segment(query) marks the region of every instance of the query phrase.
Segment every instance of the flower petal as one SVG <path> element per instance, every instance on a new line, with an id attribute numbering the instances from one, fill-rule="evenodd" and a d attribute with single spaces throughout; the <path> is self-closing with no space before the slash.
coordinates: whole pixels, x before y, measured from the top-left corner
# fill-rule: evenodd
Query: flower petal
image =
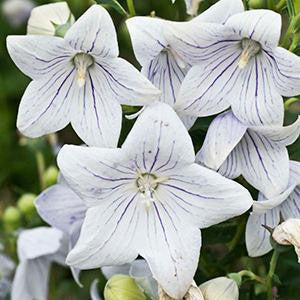
<path id="1" fill-rule="evenodd" d="M 127 164 L 127 158 L 121 149 L 108 149 L 67 145 L 60 150 L 58 157 L 58 165 L 64 177 L 70 185 L 86 203 L 88 205 L 98 205 L 110 198 L 111 199 L 117 199 L 119 195 L 131 188 L 135 184 L 136 174 Z"/>
<path id="2" fill-rule="evenodd" d="M 225 25 L 230 27 L 234 29 L 237 34 L 242 38 L 248 38 L 254 40 L 258 42 L 265 48 L 275 48 L 278 44 L 280 36 L 281 30 L 281 15 L 271 10 L 258 9 L 256 10 L 250 10 L 240 13 L 234 15 L 229 18 Z M 272 24 L 272 26 L 269 25 Z"/>
<path id="3" fill-rule="evenodd" d="M 144 214 L 141 217 L 141 222 L 140 226 L 147 231 L 141 238 L 140 249 L 140 253 L 147 261 L 154 277 L 162 287 L 165 292 L 173 298 L 180 299 L 185 295 L 193 280 L 197 267 L 201 244 L 201 237 L 200 230 L 178 219 L 176 215 L 170 210 L 167 211 L 162 202 L 155 202 L 151 208 L 147 211 L 143 210 Z"/>
<path id="4" fill-rule="evenodd" d="M 137 120 L 134 126 L 127 137 L 122 147 L 127 153 L 136 169 L 142 172 L 150 172 L 163 173 L 178 167 L 182 165 L 194 162 L 195 156 L 192 141 L 186 129 L 172 108 L 166 104 L 159 102 L 146 108 Z"/>
<path id="5" fill-rule="evenodd" d="M 224 24 L 228 19 L 231 16 L 235 14 L 240 13 L 244 11 L 244 7 L 243 2 L 242 0 L 219 0 L 218 2 L 211 6 L 197 17 L 192 19 L 191 21 L 193 22 L 197 22 L 220 23 Z"/>
<path id="6" fill-rule="evenodd" d="M 231 95 L 231 104 L 233 112 L 240 121 L 248 125 L 254 126 L 267 125 L 272 125 L 281 126 L 283 123 L 283 117 L 284 113 L 283 100 L 281 96 L 277 91 L 274 85 L 270 69 L 264 55 L 259 55 L 252 58 L 247 65 L 242 71 L 239 79 L 236 83 L 236 93 Z"/>
<path id="7" fill-rule="evenodd" d="M 65 42 L 62 38 L 49 36 L 7 36 L 7 49 L 13 61 L 22 72 L 33 79 L 39 79 L 43 76 L 47 75 L 48 73 L 61 67 L 64 68 L 71 58 L 73 54 L 73 50 L 67 48 Z"/>
<path id="8" fill-rule="evenodd" d="M 69 20 L 71 24 L 75 22 L 74 16 L 71 13 L 70 9 L 67 2 L 59 2 L 57 3 L 52 3 L 38 6 L 32 9 L 30 19 L 29 17 L 27 28 L 27 34 L 48 35 L 55 35 L 55 27 L 53 23 L 57 25 L 65 25 Z"/>
<path id="9" fill-rule="evenodd" d="M 300 132 L 300 117 L 298 117 L 298 119 L 292 124 L 288 126 L 263 126 L 251 127 L 251 130 L 253 130 L 261 134 L 267 138 L 275 142 L 284 146 L 287 146 L 292 144 L 296 141 L 299 136 Z"/>
<path id="10" fill-rule="evenodd" d="M 242 164 L 241 159 L 238 152 L 234 148 L 233 150 L 229 155 L 225 161 L 220 167 L 218 171 L 218 173 L 219 173 L 227 178 L 234 179 L 238 177 L 242 174 Z"/>
<path id="11" fill-rule="evenodd" d="M 196 225 L 197 227 L 204 228 L 219 223 L 235 216 L 240 215 L 249 209 L 253 202 L 249 192 L 243 187 L 237 183 L 228 179 L 213 171 L 196 164 L 193 164 L 175 172 L 166 174 L 169 179 L 159 185 L 164 189 L 159 193 L 164 193 L 161 197 L 168 207 L 173 208 L 181 218 Z"/>
<path id="12" fill-rule="evenodd" d="M 108 266 L 103 266 L 101 269 L 101 270 L 103 274 L 106 278 L 108 280 L 113 276 L 118 274 L 129 275 L 129 271 L 131 266 L 130 264 L 126 264 L 122 265 Z"/>
<path id="13" fill-rule="evenodd" d="M 273 228 L 277 226 L 280 218 L 278 208 L 273 209 L 268 211 L 264 214 L 257 215 L 253 213 L 249 216 L 248 221 L 246 227 L 246 245 L 249 256 L 254 257 L 261 256 L 269 252 L 272 248 L 270 241 L 270 234 L 267 229 L 262 226 L 262 224 Z"/>
<path id="14" fill-rule="evenodd" d="M 50 261 L 44 258 L 39 258 L 32 260 L 28 260 L 21 262 L 17 268 L 12 287 L 11 296 L 11 300 L 28 299 L 47 299 L 48 293 L 48 285 L 50 265 Z"/>
<path id="15" fill-rule="evenodd" d="M 18 240 L 17 245 L 18 256 L 21 261 L 38 258 L 39 257 L 53 254 L 58 251 L 61 245 L 61 242 L 63 238 L 63 233 L 59 230 L 55 228 L 45 227 L 38 227 L 36 228 L 22 231 L 19 236 Z"/>
<path id="16" fill-rule="evenodd" d="M 286 199 L 281 205 L 280 208 L 280 210 L 285 221 L 286 220 L 290 218 L 300 218 L 300 190 L 299 186 L 294 189 L 294 190 Z"/>
<path id="17" fill-rule="evenodd" d="M 185 126 L 188 131 L 195 123 L 197 119 L 197 117 L 186 115 L 185 115 L 181 113 L 177 113 L 179 117 Z"/>
<path id="18" fill-rule="evenodd" d="M 136 234 L 139 217 L 137 204 L 138 196 L 132 192 L 128 191 L 123 193 L 119 199 L 110 198 L 99 205 L 88 209 L 86 215 L 81 231 L 78 242 L 68 255 L 66 260 L 67 264 L 83 269 L 87 269 L 96 268 L 107 265 L 119 265 L 132 262 L 136 258 L 138 254 L 136 250 Z"/>
<path id="19" fill-rule="evenodd" d="M 237 148 L 238 154 L 243 163 L 242 174 L 247 181 L 264 194 L 268 199 L 281 193 L 287 188 L 289 176 L 289 160 L 287 151 L 285 146 L 283 146 L 251 130 L 248 130 L 244 137 L 238 145 Z"/>
<path id="20" fill-rule="evenodd" d="M 142 17 L 138 16 L 126 20 L 126 23 L 130 36 L 134 52 L 137 59 L 142 66 L 144 66 L 154 59 L 160 52 L 168 46 L 168 44 L 163 34 L 163 28 L 166 22 L 162 19 L 150 17 Z"/>
<path id="21" fill-rule="evenodd" d="M 222 114 L 216 117 L 210 125 L 208 130 L 202 147 L 196 156 L 196 161 L 214 170 L 218 170 L 223 163 L 234 148 L 239 142 L 241 140 L 247 129 L 248 128 L 238 121 L 233 114 L 229 111 Z"/>
<path id="22" fill-rule="evenodd" d="M 116 31 L 112 20 L 108 12 L 100 5 L 93 5 L 81 16 L 67 32 L 65 36 L 65 40 L 70 46 L 78 51 L 82 51 L 88 53 L 92 53 L 96 57 L 100 58 L 111 57 L 117 57 L 119 53 Z"/>
<path id="23" fill-rule="evenodd" d="M 281 47 L 277 47 L 271 52 L 265 51 L 267 59 L 271 66 L 272 75 L 274 84 L 281 95 L 288 97 L 295 96 L 300 94 L 300 58 L 296 55 L 289 51 Z"/>
<path id="24" fill-rule="evenodd" d="M 90 71 L 92 75 L 97 72 L 97 76 L 98 80 L 102 80 L 97 84 L 102 85 L 101 93 L 105 96 L 117 100 L 120 104 L 133 105 L 143 105 L 151 103 L 159 99 L 161 92 L 155 87 L 141 73 L 125 60 L 120 58 L 112 58 L 114 59 L 98 60 L 95 65 L 95 69 Z"/>
<path id="25" fill-rule="evenodd" d="M 57 184 L 52 186 L 47 189 L 37 197 L 35 204 L 38 212 L 42 219 L 48 223 L 48 224 L 61 230 L 68 234 L 72 234 L 74 228 L 80 227 L 83 221 L 87 207 L 84 203 L 79 197 L 71 188 L 66 185 L 61 184 Z"/>
<path id="26" fill-rule="evenodd" d="M 90 292 L 91 300 L 102 300 L 102 299 L 99 294 L 97 286 L 98 286 L 99 279 L 98 281 L 98 279 L 94 279 L 92 283 L 90 288 Z"/>

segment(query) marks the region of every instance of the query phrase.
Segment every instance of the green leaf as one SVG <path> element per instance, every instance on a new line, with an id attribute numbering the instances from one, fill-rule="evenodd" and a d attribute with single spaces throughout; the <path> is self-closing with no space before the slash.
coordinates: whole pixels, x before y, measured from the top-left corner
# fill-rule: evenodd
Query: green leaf
<path id="1" fill-rule="evenodd" d="M 118 12 L 120 14 L 126 16 L 128 15 L 126 11 L 120 4 L 117 0 L 97 0 L 96 1 L 98 4 L 102 4 L 107 5 L 107 6 L 112 8 Z"/>
<path id="2" fill-rule="evenodd" d="M 296 16 L 296 14 L 293 0 L 288 0 L 286 1 L 287 5 L 287 8 L 290 19 L 291 18 L 295 16 Z"/>

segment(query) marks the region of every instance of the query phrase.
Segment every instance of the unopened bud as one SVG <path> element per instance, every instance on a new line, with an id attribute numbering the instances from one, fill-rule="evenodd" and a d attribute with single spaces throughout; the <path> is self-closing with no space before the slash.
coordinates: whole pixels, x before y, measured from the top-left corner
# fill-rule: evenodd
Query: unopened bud
<path id="1" fill-rule="evenodd" d="M 266 0 L 249 0 L 248 2 L 249 8 L 254 9 L 258 9 L 267 8 L 267 5 Z"/>
<path id="2" fill-rule="evenodd" d="M 35 213 L 36 209 L 35 208 L 34 202 L 36 198 L 36 196 L 35 194 L 27 193 L 28 194 L 23 194 L 19 199 L 17 203 L 17 205 L 19 209 L 25 216 L 29 218 L 32 217 Z"/>
<path id="3" fill-rule="evenodd" d="M 235 281 L 226 277 L 220 277 L 213 279 L 206 282 L 201 285 L 200 284 L 200 289 L 203 295 L 205 300 L 238 300 L 239 296 L 239 291 L 238 286 Z"/>
<path id="4" fill-rule="evenodd" d="M 49 166 L 51 167 L 47 168 L 43 175 L 44 182 L 46 186 L 47 187 L 48 187 L 57 183 L 57 180 L 59 172 L 57 168 L 54 166 Z"/>
<path id="5" fill-rule="evenodd" d="M 146 297 L 141 290 L 136 284 L 134 279 L 128 276 L 124 275 L 113 275 L 108 281 L 105 287 L 104 294 L 104 296 L 105 300 L 146 300 Z"/>
<path id="6" fill-rule="evenodd" d="M 18 228 L 19 228 L 21 221 L 21 214 L 18 208 L 11 206 L 10 206 L 6 208 L 3 215 L 3 222 L 6 229 L 10 231 L 11 230 L 15 230 Z"/>

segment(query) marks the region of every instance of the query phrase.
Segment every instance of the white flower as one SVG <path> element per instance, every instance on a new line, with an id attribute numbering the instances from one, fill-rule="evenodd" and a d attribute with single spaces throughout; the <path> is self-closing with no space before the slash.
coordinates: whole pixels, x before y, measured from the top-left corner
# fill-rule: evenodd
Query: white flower
<path id="1" fill-rule="evenodd" d="M 280 214 L 285 221 L 291 218 L 300 218 L 300 163 L 295 161 L 290 161 L 289 165 L 290 167 L 290 173 L 289 184 L 285 191 L 273 197 L 267 198 L 261 193 L 259 193 L 258 200 L 253 203 L 253 211 L 249 217 L 246 228 L 246 244 L 249 255 L 253 257 L 264 255 L 272 249 L 270 242 L 270 233 L 262 225 L 272 228 L 276 227 L 280 221 Z"/>
<path id="2" fill-rule="evenodd" d="M 48 292 L 48 280 L 51 263 L 54 261 L 60 264 L 64 264 L 64 263 L 68 248 L 67 241 L 64 237 L 63 232 L 59 231 L 58 229 L 45 227 L 40 227 L 22 231 L 17 242 L 17 247 L 19 262 L 13 282 L 11 298 L 13 300 L 31 300 L 33 299 L 46 300 Z"/>
<path id="3" fill-rule="evenodd" d="M 275 228 L 272 234 L 273 239 L 278 243 L 284 245 L 293 245 L 295 249 L 295 251 L 298 257 L 298 261 L 300 264 L 300 219 L 297 219 L 291 218 L 282 223 Z"/>
<path id="4" fill-rule="evenodd" d="M 200 228 L 204 228 L 245 212 L 252 204 L 252 200 L 247 190 L 238 184 L 225 178 L 218 174 L 194 163 L 195 156 L 191 139 L 183 124 L 172 109 L 167 104 L 157 103 L 145 109 L 136 122 L 121 149 L 91 148 L 76 146 L 64 146 L 58 156 L 58 163 L 63 175 L 73 189 L 79 194 L 89 207 L 83 224 L 78 242 L 67 258 L 67 263 L 83 269 L 95 268 L 106 265 L 116 265 L 132 262 L 139 254 L 146 259 L 154 277 L 168 294 L 175 298 L 180 298 L 185 294 L 191 283 L 196 269 L 201 243 Z"/>
<path id="5" fill-rule="evenodd" d="M 239 298 L 239 290 L 237 285 L 235 281 L 231 279 L 224 277 L 219 277 L 210 280 L 200 285 L 200 289 L 203 294 L 204 298 L 204 300 L 238 300 Z"/>
<path id="6" fill-rule="evenodd" d="M 265 125 L 275 125 L 282 124 L 284 111 L 282 95 L 288 97 L 300 94 L 300 57 L 278 46 L 281 29 L 281 19 L 280 15 L 270 10 L 259 9 L 247 11 L 233 15 L 226 21 L 225 25 L 197 23 L 187 23 L 169 26 L 168 39 L 179 56 L 191 64 L 199 64 L 192 67 L 185 78 L 179 92 L 176 110 L 184 114 L 201 117 L 218 113 L 231 106 L 234 114 L 244 123 L 252 126 Z"/>
<path id="7" fill-rule="evenodd" d="M 131 38 L 135 55 L 142 67 L 142 73 L 158 88 L 162 91 L 160 100 L 172 106 L 176 105 L 179 88 L 186 74 L 190 68 L 190 64 L 178 54 L 172 46 L 172 41 L 169 41 L 166 33 L 169 26 L 184 24 L 184 23 L 173 22 L 151 17 L 134 17 L 127 20 L 126 22 Z M 243 11 L 243 5 L 241 0 L 221 0 L 199 16 L 188 23 L 210 22 L 215 23 L 224 23 L 231 15 Z M 179 113 L 180 117 L 186 125 L 188 129 L 192 126 L 197 117 L 186 116 Z"/>
<path id="8" fill-rule="evenodd" d="M 15 267 L 15 263 L 7 256 L 1 253 L 0 254 L 0 299 L 6 299 L 6 297 L 9 293 L 11 288 L 11 276 Z"/>
<path id="9" fill-rule="evenodd" d="M 73 25 L 67 32 L 64 39 L 59 37 L 30 35 L 24 36 L 9 36 L 7 40 L 8 51 L 16 64 L 24 73 L 33 79 L 24 94 L 20 104 L 17 121 L 17 127 L 25 135 L 29 137 L 38 137 L 62 129 L 70 122 L 77 133 L 86 144 L 110 147 L 116 146 L 120 134 L 122 114 L 120 102 L 132 105 L 143 105 L 154 100 L 160 92 L 130 64 L 126 61 L 118 57 L 118 47 L 116 33 L 113 23 L 107 11 L 99 5 L 92 5 Z"/>
<path id="10" fill-rule="evenodd" d="M 7 19 L 10 24 L 15 27 L 19 26 L 24 22 L 26 21 L 30 14 L 30 13 L 34 6 L 34 3 L 30 0 L 5 0 L 2 4 L 1 6 L 3 14 Z"/>
<path id="11" fill-rule="evenodd" d="M 289 179 L 289 161 L 288 152 L 286 146 L 291 144 L 298 138 L 300 130 L 300 118 L 291 125 L 285 127 L 281 126 L 257 127 L 248 127 L 243 124 L 229 111 L 216 117 L 211 124 L 208 130 L 203 146 L 197 154 L 197 162 L 198 162 L 214 170 L 218 170 L 224 176 L 230 178 L 235 178 L 241 175 L 252 185 L 266 196 L 271 197 L 275 196 L 283 192 L 287 188 Z"/>
<path id="12" fill-rule="evenodd" d="M 62 176 L 60 176 L 57 184 L 50 187 L 41 193 L 37 198 L 35 204 L 40 217 L 51 226 L 57 228 L 66 234 L 69 239 L 69 249 L 72 249 L 76 243 L 78 239 L 87 208 L 84 202 L 80 198 L 68 185 Z M 80 270 L 71 266 L 72 275 L 80 287 L 81 285 L 79 278 Z"/>
<path id="13" fill-rule="evenodd" d="M 58 2 L 56 3 L 46 4 L 34 8 L 31 12 L 30 19 L 29 17 L 27 28 L 27 34 L 44 35 L 55 35 L 55 28 L 54 24 L 57 25 L 63 25 L 67 23 L 73 24 L 75 21 L 74 17 L 71 12 L 67 3 L 68 2 Z"/>

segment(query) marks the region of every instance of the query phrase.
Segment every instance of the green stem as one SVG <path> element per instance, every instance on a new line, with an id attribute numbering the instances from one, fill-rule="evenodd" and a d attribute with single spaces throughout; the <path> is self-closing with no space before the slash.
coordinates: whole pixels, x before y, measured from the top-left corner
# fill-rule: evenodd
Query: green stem
<path id="1" fill-rule="evenodd" d="M 283 10 L 283 8 L 286 4 L 286 0 L 280 0 L 275 6 L 275 10 L 278 11 L 280 11 L 282 8 Z"/>
<path id="2" fill-rule="evenodd" d="M 284 106 L 285 110 L 288 110 L 292 104 L 300 101 L 300 99 L 295 97 L 291 98 L 289 98 L 289 99 L 285 101 Z"/>
<path id="3" fill-rule="evenodd" d="M 298 16 L 293 17 L 290 23 L 283 39 L 282 46 L 283 47 L 287 49 L 291 48 L 294 42 L 295 43 L 297 38 L 296 37 L 294 41 L 294 36 L 297 36 L 298 34 L 300 19 L 300 14 L 296 15 Z M 291 43 L 292 41 L 292 45 Z"/>
<path id="4" fill-rule="evenodd" d="M 267 300 L 273 300 L 273 285 L 272 287 L 273 278 L 277 264 L 279 256 L 279 252 L 275 249 L 274 249 L 272 257 L 270 263 L 269 271 L 267 277 Z"/>
<path id="5" fill-rule="evenodd" d="M 251 271 L 247 270 L 243 270 L 237 273 L 241 276 L 241 277 L 246 276 L 250 278 L 252 280 L 254 280 L 264 285 L 266 283 L 265 279 L 257 275 Z"/>
<path id="6" fill-rule="evenodd" d="M 245 228 L 246 224 L 246 220 L 242 215 L 241 219 L 241 223 L 238 226 L 234 237 L 233 238 L 227 245 L 229 250 L 232 251 L 238 244 L 242 235 L 243 235 Z"/>
<path id="7" fill-rule="evenodd" d="M 136 14 L 133 0 L 127 0 L 127 4 L 130 16 L 131 17 L 135 16 Z"/>
<path id="8" fill-rule="evenodd" d="M 38 151 L 36 153 L 36 158 L 38 174 L 39 178 L 40 186 L 41 190 L 44 190 L 46 188 L 46 184 L 44 178 L 45 167 L 45 163 L 44 158 L 42 152 Z"/>

